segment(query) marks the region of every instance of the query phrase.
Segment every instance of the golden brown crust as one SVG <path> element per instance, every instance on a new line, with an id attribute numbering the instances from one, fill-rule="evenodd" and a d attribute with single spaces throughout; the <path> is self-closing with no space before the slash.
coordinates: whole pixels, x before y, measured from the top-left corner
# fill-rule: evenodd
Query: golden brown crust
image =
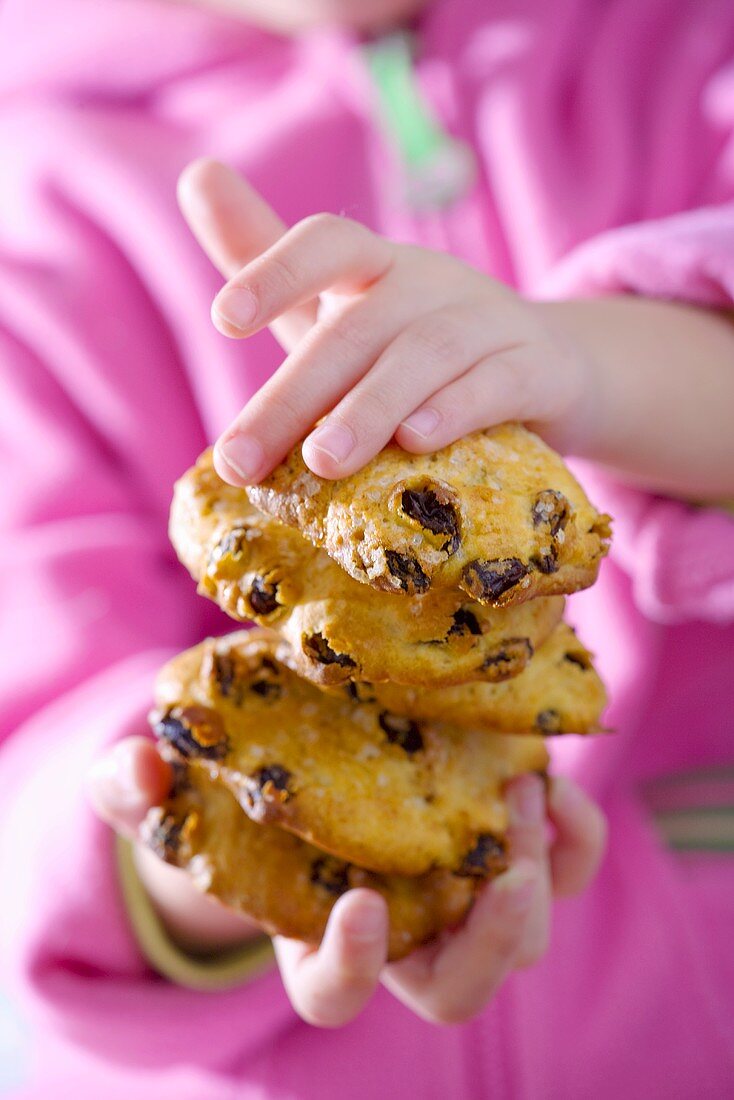
<path id="1" fill-rule="evenodd" d="M 178 656 L 162 670 L 157 683 L 154 728 L 182 757 L 196 760 L 230 787 L 247 813 L 257 821 L 275 823 L 343 859 L 385 874 L 419 875 L 436 866 L 455 870 L 467 864 L 483 837 L 501 849 L 508 825 L 503 785 L 514 775 L 546 769 L 548 758 L 541 738 L 506 736 L 405 719 L 371 703 L 358 703 L 343 695 L 323 692 L 302 680 L 276 659 L 278 639 L 256 630 L 206 642 Z"/>
<path id="2" fill-rule="evenodd" d="M 604 685 L 593 666 L 592 657 L 567 624 L 561 622 L 537 651 L 525 670 L 518 676 L 500 683 L 472 683 L 439 689 L 410 687 L 394 684 L 352 684 L 337 689 L 363 701 L 373 700 L 390 711 L 420 720 L 426 719 L 495 732 L 551 735 L 572 733 L 585 734 L 599 732 L 602 712 L 607 701 Z M 288 651 L 284 646 L 278 653 L 288 661 Z"/>
<path id="3" fill-rule="evenodd" d="M 496 682 L 518 674 L 561 618 L 564 601 L 559 597 L 538 600 L 508 610 L 498 609 L 469 600 L 459 589 L 437 588 L 421 597 L 379 592 L 356 582 L 323 551 L 312 546 L 298 532 L 261 513 L 248 500 L 245 491 L 226 484 L 216 475 L 209 450 L 176 484 L 169 532 L 180 558 L 199 583 L 199 591 L 216 601 L 232 618 L 255 621 L 278 630 L 290 645 L 294 670 L 317 684 L 331 685 L 353 680 L 414 684 L 449 685 L 474 680 Z"/>
<path id="4" fill-rule="evenodd" d="M 469 910 L 479 880 L 437 870 L 416 878 L 376 875 L 330 856 L 282 829 L 254 823 L 243 812 L 230 792 L 197 765 L 178 769 L 175 790 L 162 806 L 150 810 L 142 829 L 142 840 L 168 863 L 185 869 L 199 888 L 259 924 L 271 935 L 279 934 L 315 944 L 320 941 L 331 909 L 339 896 L 349 888 L 366 887 L 381 893 L 387 902 L 390 921 L 389 960 L 401 958 L 448 927 L 458 925 Z"/>
<path id="5" fill-rule="evenodd" d="M 307 470 L 298 445 L 267 479 L 246 491 L 257 508 L 300 530 L 314 545 L 323 547 L 354 579 L 385 591 L 412 594 L 459 586 L 477 601 L 503 607 L 543 596 L 572 592 L 592 584 L 610 540 L 609 517 L 598 514 L 560 457 L 532 432 L 513 423 L 471 434 L 433 454 L 414 456 L 391 444 L 354 475 L 340 480 L 324 480 Z"/>

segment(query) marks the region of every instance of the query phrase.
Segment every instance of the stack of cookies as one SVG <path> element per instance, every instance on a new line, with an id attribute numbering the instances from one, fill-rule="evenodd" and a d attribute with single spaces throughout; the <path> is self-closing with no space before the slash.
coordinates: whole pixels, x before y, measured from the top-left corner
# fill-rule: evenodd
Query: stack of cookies
<path id="1" fill-rule="evenodd" d="M 395 960 L 463 919 L 479 886 L 507 866 L 505 785 L 513 776 L 547 770 L 546 736 L 597 731 L 606 695 L 587 651 L 562 619 L 564 595 L 592 584 L 610 541 L 609 518 L 597 513 L 558 455 L 521 426 L 511 424 L 474 434 L 432 455 L 417 456 L 390 445 L 361 471 L 343 480 L 325 481 L 308 470 L 297 447 L 266 481 L 244 491 L 221 481 L 207 451 L 176 485 L 170 531 L 176 551 L 204 593 L 238 621 L 255 621 L 257 628 L 206 641 L 169 662 L 159 676 L 152 722 L 164 755 L 174 763 L 174 789 L 165 804 L 149 812 L 145 839 L 165 860 L 189 870 L 199 886 L 274 932 L 318 943 L 334 900 L 349 887 L 364 885 L 383 893 L 391 914 L 390 957 Z"/>

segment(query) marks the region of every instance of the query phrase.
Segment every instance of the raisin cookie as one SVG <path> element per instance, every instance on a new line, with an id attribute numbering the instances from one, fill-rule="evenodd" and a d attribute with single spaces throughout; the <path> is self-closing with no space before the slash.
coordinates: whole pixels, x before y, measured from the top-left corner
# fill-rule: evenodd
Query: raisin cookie
<path id="1" fill-rule="evenodd" d="M 297 673 L 323 686 L 355 680 L 441 685 L 477 680 L 495 682 L 518 674 L 561 618 L 563 598 L 551 597 L 506 610 L 471 602 L 459 589 L 437 589 L 424 595 L 409 597 L 376 591 L 351 579 L 324 551 L 316 548 L 295 530 L 259 512 L 249 501 L 244 490 L 229 486 L 218 477 L 208 450 L 175 486 L 169 533 L 180 559 L 198 582 L 198 589 L 236 619 L 251 619 L 277 630 L 289 643 Z"/>
<path id="2" fill-rule="evenodd" d="M 352 578 L 382 590 L 412 595 L 433 589 L 458 587 L 480 602 L 503 606 L 553 594 L 569 593 L 593 584 L 610 540 L 610 519 L 595 510 L 559 456 L 533 433 L 516 424 L 508 424 L 474 433 L 430 455 L 409 454 L 395 445 L 389 445 L 360 471 L 339 481 L 319 478 L 304 465 L 299 444 L 263 483 L 247 489 L 251 501 L 261 510 L 300 530 L 313 544 L 324 548 Z"/>
<path id="3" fill-rule="evenodd" d="M 562 622 L 539 649 L 525 671 L 515 678 L 499 684 L 471 683 L 442 689 L 416 688 L 389 683 L 376 684 L 352 683 L 338 690 L 347 690 L 352 698 L 373 702 L 390 711 L 417 720 L 434 720 L 488 731 L 521 734 L 531 733 L 549 735 L 572 733 L 585 734 L 601 731 L 600 718 L 607 701 L 604 685 L 593 666 L 591 655 L 579 641 L 571 627 Z M 283 646 L 278 655 L 288 660 L 287 650 Z"/>
<path id="4" fill-rule="evenodd" d="M 231 793 L 199 767 L 177 768 L 174 791 L 162 806 L 150 810 L 141 830 L 142 840 L 165 861 L 186 870 L 199 888 L 259 924 L 269 935 L 278 934 L 316 944 L 321 940 L 330 911 L 339 896 L 352 887 L 367 887 L 381 893 L 388 905 L 390 925 L 388 959 L 397 960 L 445 929 L 459 924 L 470 908 L 480 880 L 438 869 L 416 878 L 376 875 L 325 853 L 284 830 L 254 823 L 244 813 Z M 504 869 L 500 860 L 493 872 Z"/>
<path id="5" fill-rule="evenodd" d="M 497 735 L 405 718 L 371 703 L 360 703 L 343 694 L 322 692 L 276 660 L 277 638 L 257 630 L 206 641 L 173 659 L 163 668 L 156 683 L 156 709 L 150 717 L 155 733 L 183 759 L 196 762 L 228 786 L 254 821 L 277 824 L 336 856 L 382 874 L 420 875 L 438 866 L 470 875 L 489 871 L 504 849 L 508 817 L 503 785 L 516 774 L 545 770 L 548 760 L 542 738 Z"/>

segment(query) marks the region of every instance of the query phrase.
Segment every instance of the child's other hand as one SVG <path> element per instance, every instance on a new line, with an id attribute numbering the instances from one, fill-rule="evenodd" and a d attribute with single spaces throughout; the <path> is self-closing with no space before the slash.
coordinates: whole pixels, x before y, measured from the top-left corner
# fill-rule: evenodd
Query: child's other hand
<path id="1" fill-rule="evenodd" d="M 548 842 L 543 784 L 535 775 L 513 781 L 509 790 L 511 868 L 483 889 L 463 927 L 395 964 L 385 965 L 387 946 L 387 914 L 383 899 L 369 890 L 351 890 L 336 903 L 319 950 L 283 938 L 274 942 L 284 983 L 294 1007 L 305 1020 L 319 1026 L 334 1027 L 347 1023 L 361 1011 L 381 982 L 417 1015 L 435 1023 L 455 1023 L 468 1020 L 483 1009 L 512 970 L 537 962 L 546 951 L 550 930 L 552 895 L 573 895 L 583 890 L 595 873 L 604 850 L 606 827 L 601 811 L 569 780 L 562 778 L 552 780 L 547 811 L 556 836 Z"/>
<path id="2" fill-rule="evenodd" d="M 297 1012 L 308 1022 L 332 1028 L 350 1022 L 364 1007 L 381 981 L 420 1017 L 445 1024 L 469 1019 L 487 1004 L 505 977 L 515 968 L 536 962 L 545 952 L 549 936 L 552 898 L 582 892 L 595 873 L 604 850 L 606 828 L 602 814 L 574 783 L 564 778 L 552 779 L 546 808 L 542 781 L 533 775 L 516 780 L 509 787 L 511 869 L 483 889 L 463 927 L 397 963 L 387 965 L 387 911 L 382 897 L 366 889 L 351 890 L 335 904 L 320 948 L 277 937 L 273 941 L 286 990 Z M 150 850 L 137 846 L 137 871 L 169 933 L 183 948 L 199 952 L 213 951 L 243 942 L 258 932 L 253 924 L 199 892 L 186 874 L 161 862 Z M 134 840 L 148 809 L 166 797 L 172 774 L 151 741 L 140 737 L 122 740 L 97 762 L 89 777 L 88 790 L 94 810 L 118 832 Z M 548 838 L 545 809 L 555 834 Z"/>
<path id="3" fill-rule="evenodd" d="M 554 330 L 543 308 L 523 300 L 511 290 L 450 256 L 388 241 L 349 219 L 320 213 L 288 229 L 246 183 L 222 165 L 205 161 L 192 164 L 182 175 L 179 190 L 181 207 L 202 246 L 229 281 L 216 297 L 212 309 L 214 324 L 227 336 L 242 338 L 270 325 L 289 354 L 281 366 L 239 414 L 217 443 L 214 460 L 221 475 L 235 484 L 260 481 L 323 415 L 327 419 L 306 438 L 302 454 L 314 473 L 338 478 L 358 470 L 394 436 L 407 451 L 431 452 L 476 429 L 514 418 L 543 426 L 544 435 L 561 448 L 570 448 L 581 429 L 589 376 L 574 343 Z"/>

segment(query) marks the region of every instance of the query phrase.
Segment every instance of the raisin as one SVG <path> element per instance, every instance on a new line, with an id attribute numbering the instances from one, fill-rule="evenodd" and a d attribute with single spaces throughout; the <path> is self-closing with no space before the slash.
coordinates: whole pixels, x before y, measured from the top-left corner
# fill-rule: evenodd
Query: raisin
<path id="1" fill-rule="evenodd" d="M 242 557 L 243 547 L 247 537 L 247 528 L 239 527 L 231 530 L 221 539 L 215 548 L 212 555 L 215 560 L 229 554 L 236 561 Z"/>
<path id="2" fill-rule="evenodd" d="M 458 549 L 461 544 L 461 539 L 459 533 L 457 532 L 441 546 L 441 550 L 446 553 L 447 557 L 451 557 Z"/>
<path id="3" fill-rule="evenodd" d="M 450 554 L 454 553 L 460 544 L 459 521 L 456 509 L 442 489 L 438 486 L 436 490 L 428 488 L 421 490 L 404 489 L 401 496 L 401 505 L 403 512 L 425 529 L 435 534 L 444 534 L 451 536 L 441 548 Z"/>
<path id="4" fill-rule="evenodd" d="M 354 701 L 360 703 L 368 703 L 375 702 L 376 697 L 370 684 L 366 683 L 358 683 L 354 681 L 350 681 L 346 688 L 348 696 Z"/>
<path id="5" fill-rule="evenodd" d="M 335 664 L 341 667 L 348 668 L 355 667 L 356 662 L 346 654 L 339 653 L 335 651 L 321 633 L 314 633 L 313 635 L 303 638 L 303 649 L 309 657 L 324 665 L 331 665 Z"/>
<path id="6" fill-rule="evenodd" d="M 460 866 L 454 873 L 462 877 L 492 877 L 506 870 L 507 862 L 505 845 L 503 841 L 489 833 L 478 834 L 475 844 L 465 856 Z"/>
<path id="7" fill-rule="evenodd" d="M 277 593 L 278 589 L 276 584 L 268 584 L 263 577 L 255 576 L 249 594 L 249 601 L 253 611 L 257 615 L 265 616 L 273 613 L 280 606 L 277 599 Z"/>
<path id="8" fill-rule="evenodd" d="M 591 662 L 589 656 L 584 652 L 570 652 L 570 651 L 564 654 L 564 660 L 577 666 L 584 670 L 589 670 L 591 667 Z"/>
<path id="9" fill-rule="evenodd" d="M 218 653 L 214 652 L 212 662 L 212 672 L 214 680 L 221 695 L 232 700 L 235 705 L 241 705 L 242 699 L 242 684 L 238 681 L 236 662 L 231 653 Z"/>
<path id="10" fill-rule="evenodd" d="M 410 755 L 423 749 L 424 743 L 419 727 L 415 722 L 405 717 L 384 712 L 379 715 L 378 722 L 386 734 L 389 742 L 400 746 L 404 751 Z"/>
<path id="11" fill-rule="evenodd" d="M 538 713 L 535 724 L 538 730 L 545 734 L 551 734 L 560 732 L 561 728 L 561 717 L 557 710 L 549 708 Z"/>
<path id="12" fill-rule="evenodd" d="M 204 672 L 207 679 L 221 695 L 237 707 L 242 706 L 247 691 L 254 689 L 250 679 L 260 670 L 253 668 L 253 661 L 240 652 L 235 644 L 226 647 L 224 638 L 209 651 L 204 668 Z M 259 663 L 262 668 L 268 667 L 277 678 L 278 668 L 266 658 L 262 658 Z"/>
<path id="13" fill-rule="evenodd" d="M 533 655 L 534 650 L 529 638 L 509 638 L 504 641 L 500 649 L 486 657 L 481 667 L 482 672 L 493 672 L 489 679 L 494 680 L 503 680 L 519 674 Z"/>
<path id="14" fill-rule="evenodd" d="M 427 590 L 430 585 L 430 579 L 425 573 L 416 559 L 392 550 L 385 551 L 389 573 L 399 580 L 401 589 L 409 594 L 418 594 Z"/>
<path id="15" fill-rule="evenodd" d="M 320 886 L 329 893 L 338 896 L 344 893 L 349 887 L 349 865 L 333 857 L 327 856 L 315 860 L 311 868 L 310 881 L 314 884 Z"/>
<path id="16" fill-rule="evenodd" d="M 191 785 L 189 777 L 189 771 L 188 767 L 183 761 L 176 759 L 171 759 L 168 761 L 172 774 L 172 779 L 169 794 L 171 798 L 190 789 Z"/>
<path id="17" fill-rule="evenodd" d="M 282 766 L 275 764 L 260 769 L 245 780 L 245 796 L 248 813 L 256 820 L 262 823 L 278 817 L 277 809 L 293 795 L 288 785 L 292 777 L 290 772 Z"/>
<path id="18" fill-rule="evenodd" d="M 558 568 L 558 552 L 555 543 L 543 548 L 531 560 L 532 565 L 540 572 L 547 575 L 557 572 Z"/>
<path id="19" fill-rule="evenodd" d="M 468 633 L 472 635 L 481 635 L 482 631 L 479 623 L 475 615 L 470 611 L 464 608 L 459 608 L 453 615 L 453 622 L 451 627 L 448 632 L 447 637 L 458 635 L 462 635 Z"/>
<path id="20" fill-rule="evenodd" d="M 250 685 L 250 690 L 261 697 L 275 699 L 280 697 L 282 693 L 282 688 L 279 683 L 264 679 L 254 681 Z"/>
<path id="21" fill-rule="evenodd" d="M 191 706 L 180 709 L 178 713 L 170 712 L 154 724 L 154 733 L 167 742 L 184 758 L 203 758 L 209 760 L 222 760 L 228 752 L 228 742 L 222 721 L 218 714 L 209 708 L 201 706 Z"/>
<path id="22" fill-rule="evenodd" d="M 235 664 L 230 654 L 218 653 L 213 654 L 213 662 L 212 666 L 214 678 L 221 694 L 227 697 L 231 695 L 233 691 L 235 671 Z"/>
<path id="23" fill-rule="evenodd" d="M 565 528 L 571 513 L 571 506 L 563 494 L 555 490 L 547 489 L 538 494 L 532 508 L 532 517 L 534 526 L 546 525 L 549 527 L 551 536 L 555 537 L 559 531 Z"/>
<path id="24" fill-rule="evenodd" d="M 497 599 L 521 581 L 528 573 L 528 567 L 515 557 L 495 560 L 475 560 L 465 567 L 462 575 L 463 585 L 469 593 L 477 599 L 491 601 Z"/>
<path id="25" fill-rule="evenodd" d="M 149 831 L 146 839 L 146 843 L 158 857 L 168 862 L 174 862 L 179 848 L 184 821 L 179 821 L 171 814 L 165 814 Z"/>

